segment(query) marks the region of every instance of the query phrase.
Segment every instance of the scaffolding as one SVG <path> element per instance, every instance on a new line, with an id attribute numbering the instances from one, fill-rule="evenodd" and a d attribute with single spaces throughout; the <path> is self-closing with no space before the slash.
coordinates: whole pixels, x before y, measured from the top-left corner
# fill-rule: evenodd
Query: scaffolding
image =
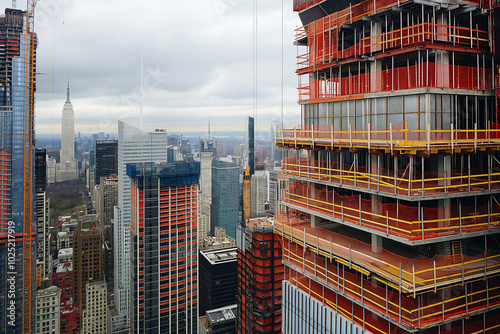
<path id="1" fill-rule="evenodd" d="M 275 226 L 275 232 L 283 237 L 283 261 L 290 267 L 304 275 L 311 277 L 339 293 L 368 307 L 380 316 L 402 324 L 409 330 L 416 328 L 423 328 L 453 319 L 500 307 L 500 254 L 491 254 L 486 247 L 483 254 L 476 256 L 466 256 L 462 254 L 446 256 L 438 255 L 426 260 L 414 260 L 383 250 L 375 256 L 371 254 L 371 246 L 354 239 L 317 227 L 313 228 L 309 225 L 295 218 L 279 216 Z"/>
<path id="2" fill-rule="evenodd" d="M 279 193 L 280 203 L 274 229 L 282 242 L 285 280 L 367 331 L 375 333 L 456 333 L 461 329 L 468 333 L 497 333 L 499 327 L 494 318 L 500 314 L 500 245 L 494 237 L 500 232 L 500 124 L 497 112 L 499 79 L 495 77 L 495 39 L 491 30 L 495 23 L 490 9 L 498 4 L 487 1 L 464 1 L 455 4 L 432 1 L 366 0 L 352 3 L 337 1 L 295 0 L 294 7 L 304 24 L 294 32 L 297 48 L 298 102 L 301 106 L 301 124 L 292 128 L 280 129 L 275 134 L 276 145 L 285 148 L 287 153 L 282 162 L 283 173 L 289 180 L 281 185 Z M 304 309 L 304 316 L 315 314 Z"/>

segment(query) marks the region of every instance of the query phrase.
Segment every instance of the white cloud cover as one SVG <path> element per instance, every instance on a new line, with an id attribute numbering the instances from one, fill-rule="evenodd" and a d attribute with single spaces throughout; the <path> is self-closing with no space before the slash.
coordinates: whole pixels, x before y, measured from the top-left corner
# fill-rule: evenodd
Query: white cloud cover
<path id="1" fill-rule="evenodd" d="M 137 125 L 139 110 L 140 55 L 142 49 L 144 66 L 144 129 L 164 128 L 175 132 L 204 130 L 209 116 L 213 130 L 243 130 L 245 117 L 253 114 L 253 0 L 247 0 L 120 0 L 38 0 L 35 17 L 35 28 L 39 37 L 37 71 L 45 74 L 38 76 L 36 117 L 37 133 L 59 133 L 61 112 L 65 97 L 66 81 L 70 78 L 73 104 L 75 111 L 75 130 L 90 133 L 102 131 L 115 132 L 118 118 Z M 281 119 L 282 0 L 258 0 L 258 46 L 257 50 L 258 88 L 257 130 L 269 130 L 269 121 Z M 301 24 L 297 14 L 292 12 L 292 0 L 284 0 L 284 125 L 293 126 L 299 122 L 295 69 L 296 48 L 293 44 L 294 29 Z M 0 0 L 4 8 L 11 6 L 11 1 Z M 17 6 L 25 10 L 26 4 L 20 0 Z"/>

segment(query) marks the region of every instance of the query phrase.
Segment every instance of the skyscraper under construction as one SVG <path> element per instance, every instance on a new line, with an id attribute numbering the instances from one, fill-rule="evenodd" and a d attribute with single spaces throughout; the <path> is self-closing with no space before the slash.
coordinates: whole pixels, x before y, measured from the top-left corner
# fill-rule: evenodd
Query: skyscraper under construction
<path id="1" fill-rule="evenodd" d="M 468 0 L 464 1 L 376 0 L 357 1 L 321 0 L 294 0 L 294 7 L 304 26 L 297 29 L 295 43 L 299 49 L 297 68 L 301 125 L 278 132 L 275 143 L 285 149 L 282 166 L 288 181 L 279 194 L 280 204 L 274 231 L 282 238 L 285 275 L 283 286 L 283 333 L 498 333 L 500 310 L 500 247 L 498 234 L 500 225 L 500 137 L 494 87 L 494 2 Z"/>
<path id="2" fill-rule="evenodd" d="M 0 297 L 0 333 L 31 333 L 32 328 L 36 283 L 35 275 L 36 253 L 35 247 L 34 190 L 34 100 L 36 64 L 36 36 L 33 32 L 32 16 L 21 10 L 5 9 L 5 15 L 0 16 Z"/>

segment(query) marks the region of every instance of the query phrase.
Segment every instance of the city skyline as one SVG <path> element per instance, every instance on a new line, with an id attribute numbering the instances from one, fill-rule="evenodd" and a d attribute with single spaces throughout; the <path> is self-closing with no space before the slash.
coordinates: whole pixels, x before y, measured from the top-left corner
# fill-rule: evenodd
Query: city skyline
<path id="1" fill-rule="evenodd" d="M 45 74 L 38 76 L 36 133 L 59 133 L 58 106 L 63 101 L 68 76 L 71 81 L 73 103 L 75 107 L 75 132 L 116 132 L 117 119 L 139 126 L 139 102 L 141 49 L 143 57 L 143 90 L 144 130 L 152 131 L 160 123 L 170 131 L 197 131 L 205 129 L 208 117 L 212 119 L 212 130 L 219 131 L 245 127 L 244 117 L 253 115 L 253 11 L 251 2 L 229 0 L 191 1 L 171 3 L 123 1 L 119 3 L 105 3 L 93 1 L 52 0 L 38 3 L 35 16 L 35 29 L 44 46 L 39 50 L 37 71 Z M 257 52 L 258 79 L 256 129 L 267 129 L 271 120 L 281 120 L 281 14 L 281 1 L 258 3 Z M 291 3 L 284 2 L 284 116 L 286 125 L 297 123 L 296 89 L 294 72 L 296 47 L 292 45 L 295 26 L 300 24 L 291 9 Z M 1 0 L 0 4 L 11 8 L 11 1 Z M 26 3 L 18 2 L 18 8 L 25 9 Z M 192 121 L 188 124 L 184 122 L 186 115 Z M 188 17 L 197 17 L 187 24 Z"/>

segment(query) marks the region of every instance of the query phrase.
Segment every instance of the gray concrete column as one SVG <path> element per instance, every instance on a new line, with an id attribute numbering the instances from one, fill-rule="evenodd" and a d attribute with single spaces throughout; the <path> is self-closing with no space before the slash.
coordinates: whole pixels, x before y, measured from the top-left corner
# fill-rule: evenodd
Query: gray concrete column
<path id="1" fill-rule="evenodd" d="M 382 253 L 383 249 L 383 237 L 373 234 L 371 234 L 371 251 L 378 254 Z"/>

